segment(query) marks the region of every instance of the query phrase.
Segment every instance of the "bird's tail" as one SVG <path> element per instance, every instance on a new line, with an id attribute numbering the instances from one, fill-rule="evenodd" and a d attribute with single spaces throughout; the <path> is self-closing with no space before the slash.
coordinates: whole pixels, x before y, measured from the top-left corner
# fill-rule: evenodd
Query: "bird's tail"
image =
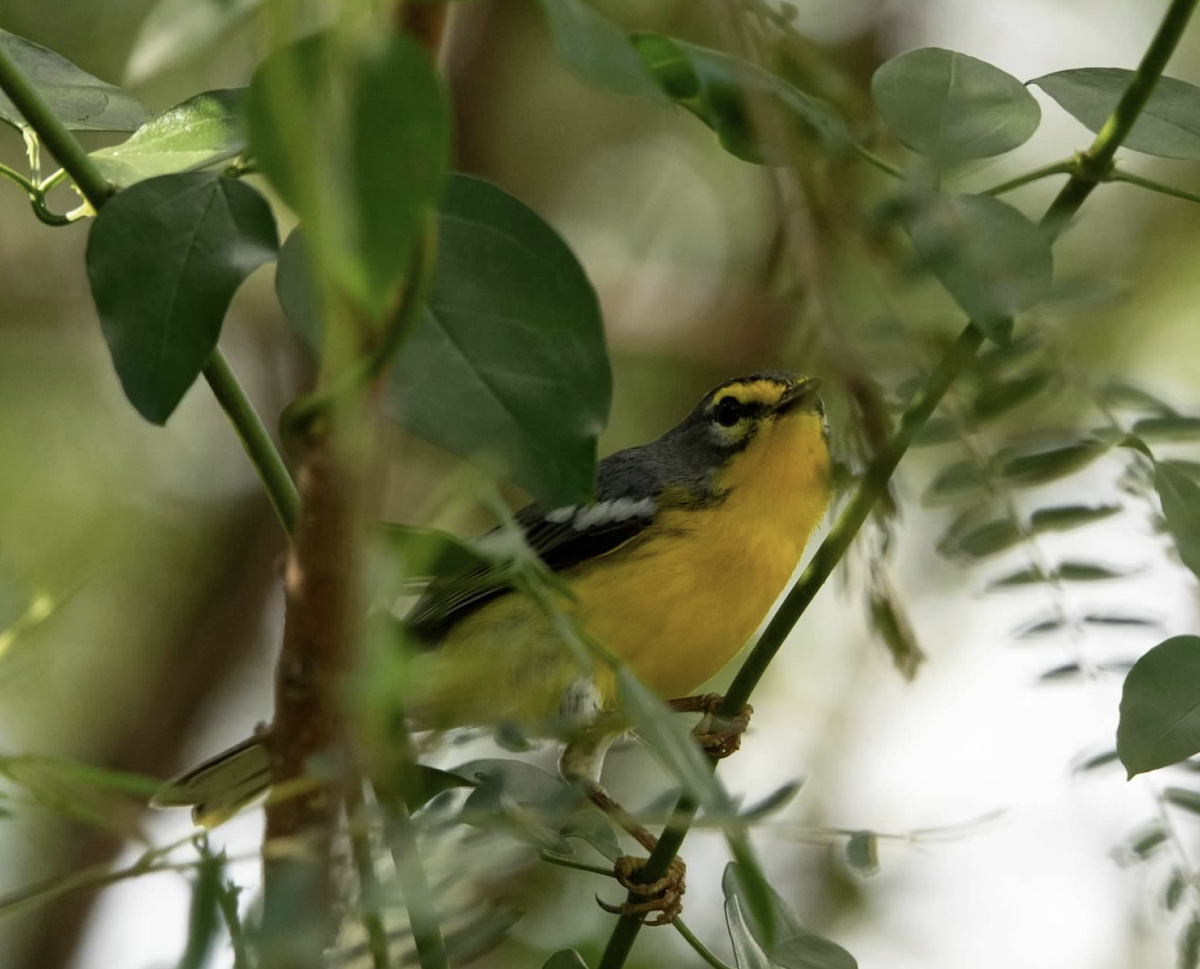
<path id="1" fill-rule="evenodd" d="M 249 738 L 168 781 L 151 799 L 151 806 L 156 808 L 191 807 L 193 821 L 199 826 L 211 828 L 223 823 L 255 799 L 266 793 L 269 787 L 269 763 L 266 748 L 256 738 Z"/>

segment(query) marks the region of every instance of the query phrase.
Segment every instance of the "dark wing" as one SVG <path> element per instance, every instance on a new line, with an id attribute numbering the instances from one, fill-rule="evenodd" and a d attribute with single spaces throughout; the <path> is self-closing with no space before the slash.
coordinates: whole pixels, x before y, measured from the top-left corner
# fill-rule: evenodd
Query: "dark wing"
<path id="1" fill-rule="evenodd" d="M 653 519 L 656 509 L 657 483 L 644 460 L 643 448 L 616 453 L 599 464 L 597 502 L 588 505 L 570 506 L 547 511 L 534 503 L 523 508 L 514 517 L 528 544 L 552 572 L 558 572 L 613 550 L 639 534 Z M 513 589 L 502 566 L 478 568 L 455 575 L 433 579 L 404 622 L 418 638 L 433 644 L 455 623 L 490 600 Z M 482 536 L 478 543 L 485 548 L 489 538 L 501 530 L 497 529 Z"/>

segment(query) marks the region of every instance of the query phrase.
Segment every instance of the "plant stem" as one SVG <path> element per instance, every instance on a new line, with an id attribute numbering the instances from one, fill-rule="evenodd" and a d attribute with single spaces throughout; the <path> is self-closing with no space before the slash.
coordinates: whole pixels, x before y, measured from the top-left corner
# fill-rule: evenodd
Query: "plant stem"
<path id="1" fill-rule="evenodd" d="M 390 829 L 393 856 L 421 969 L 450 969 L 437 911 L 421 857 L 412 820 L 403 801 L 399 801 L 394 805 Z"/>
<path id="2" fill-rule="evenodd" d="M 729 965 L 721 960 L 710 950 L 703 943 L 680 919 L 676 918 L 671 923 L 677 931 L 701 957 L 707 964 L 715 969 L 733 969 Z"/>
<path id="3" fill-rule="evenodd" d="M 878 498 L 885 493 L 889 479 L 918 431 L 922 428 L 951 384 L 973 359 L 985 336 L 969 322 L 906 408 L 895 435 L 866 470 L 857 491 L 798 580 L 786 596 L 728 690 L 719 715 L 730 718 L 740 711 L 788 635 L 844 554 Z M 1113 155 L 1138 118 L 1200 0 L 1173 0 L 1133 79 L 1090 149 L 1075 159 L 1078 168 L 1048 208 L 1039 225 L 1054 239 L 1063 229 L 1111 167 Z M 639 874 L 639 881 L 650 882 L 663 877 L 680 848 L 698 808 L 694 800 L 685 793 L 680 796 L 654 851 Z M 642 924 L 636 916 L 624 915 L 616 922 L 598 969 L 622 969 Z M 636 902 L 640 898 L 631 891 L 627 901 Z"/>
<path id="4" fill-rule="evenodd" d="M 289 536 L 293 534 L 300 504 L 298 491 L 280 453 L 225 357 L 218 348 L 214 350 L 203 372 L 218 402 L 229 418 L 256 470 L 280 521 Z"/>
<path id="5" fill-rule="evenodd" d="M 1167 185 L 1130 173 L 1114 169 L 1106 180 L 1114 182 L 1121 182 L 1133 185 L 1164 195 L 1192 202 L 1200 202 L 1200 195 Z"/>
<path id="6" fill-rule="evenodd" d="M 217 901 L 228 931 L 233 952 L 233 969 L 251 969 L 245 937 L 239 914 L 238 904 L 239 888 L 231 882 L 224 882 L 218 892 Z"/>
<path id="7" fill-rule="evenodd" d="M 13 182 L 22 188 L 28 196 L 34 212 L 38 219 L 46 224 L 58 227 L 70 224 L 74 220 L 66 216 L 55 213 L 46 206 L 44 190 L 35 183 L 8 166 L 0 164 L 0 176 Z"/>
<path id="8" fill-rule="evenodd" d="M 851 147 L 859 157 L 878 169 L 898 179 L 903 179 L 906 174 L 899 168 L 858 143 L 854 142 Z"/>
<path id="9" fill-rule="evenodd" d="M 993 197 L 1003 194 L 1047 177 L 1064 174 L 1070 175 L 1075 173 L 1075 160 L 1071 158 L 1058 161 L 1038 168 L 986 190 L 981 194 Z"/>
<path id="10" fill-rule="evenodd" d="M 7 51 L 0 47 L 0 86 L 43 143 L 48 147 L 63 168 L 68 171 L 89 203 L 97 210 L 115 192 L 113 186 L 104 179 L 94 162 L 54 112 L 43 96 L 26 78 Z"/>
<path id="11" fill-rule="evenodd" d="M 367 934 L 369 951 L 374 969 L 390 969 L 389 942 L 378 904 L 381 895 L 369 830 L 365 817 L 361 777 L 353 777 L 347 788 L 345 799 L 347 821 L 358 882 L 358 903 L 359 915 Z"/>

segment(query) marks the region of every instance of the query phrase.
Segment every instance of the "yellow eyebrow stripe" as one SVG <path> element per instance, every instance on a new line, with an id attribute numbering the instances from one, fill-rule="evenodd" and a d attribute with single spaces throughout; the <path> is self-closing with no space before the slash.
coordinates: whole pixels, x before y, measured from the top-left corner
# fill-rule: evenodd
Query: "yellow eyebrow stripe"
<path id="1" fill-rule="evenodd" d="M 717 395 L 717 399 L 726 396 L 732 396 L 743 404 L 759 404 L 770 406 L 777 403 L 785 388 L 780 384 L 770 380 L 759 380 L 751 382 L 734 384 L 726 388 Z"/>

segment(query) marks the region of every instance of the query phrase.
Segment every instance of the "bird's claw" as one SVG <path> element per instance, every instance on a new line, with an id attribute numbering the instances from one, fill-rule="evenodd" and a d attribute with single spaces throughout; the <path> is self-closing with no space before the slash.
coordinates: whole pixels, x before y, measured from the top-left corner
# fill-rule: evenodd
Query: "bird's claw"
<path id="1" fill-rule="evenodd" d="M 682 899 L 685 889 L 685 864 L 678 856 L 672 860 L 666 874 L 653 882 L 641 883 L 634 881 L 634 876 L 643 869 L 648 859 L 622 855 L 614 864 L 614 874 L 619 883 L 631 893 L 645 897 L 645 901 L 631 902 L 627 901 L 618 905 L 611 905 L 596 897 L 601 908 L 612 914 L 635 916 L 645 925 L 655 926 L 671 923 L 682 912 Z"/>
<path id="2" fill-rule="evenodd" d="M 725 725 L 719 730 L 711 729 L 713 725 L 707 715 L 692 734 L 711 759 L 718 760 L 726 758 L 740 749 L 741 738 L 747 728 L 753 712 L 753 707 L 748 704 L 742 707 L 738 714 L 726 721 L 722 721 Z"/>

